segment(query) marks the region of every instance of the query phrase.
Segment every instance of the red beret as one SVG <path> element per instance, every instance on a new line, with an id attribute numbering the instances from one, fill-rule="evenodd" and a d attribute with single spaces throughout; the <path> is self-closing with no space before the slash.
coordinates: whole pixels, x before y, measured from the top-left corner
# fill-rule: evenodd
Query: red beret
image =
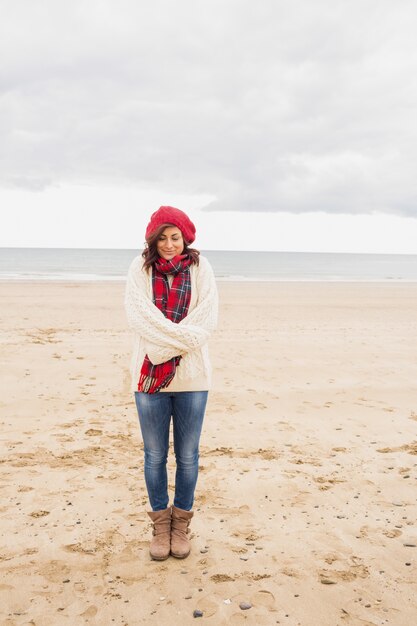
<path id="1" fill-rule="evenodd" d="M 182 232 L 184 240 L 188 243 L 192 243 L 195 239 L 195 235 L 196 231 L 195 226 L 193 223 L 185 213 L 179 209 L 169 206 L 161 206 L 158 210 L 153 213 L 147 227 L 145 237 L 147 241 L 159 227 L 164 224 L 171 224 L 178 227 Z"/>

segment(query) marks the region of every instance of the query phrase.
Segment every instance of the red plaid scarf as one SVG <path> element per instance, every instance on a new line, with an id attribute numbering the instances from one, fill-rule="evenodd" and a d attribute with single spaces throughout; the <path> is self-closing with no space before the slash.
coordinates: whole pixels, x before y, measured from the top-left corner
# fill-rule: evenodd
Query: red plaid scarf
<path id="1" fill-rule="evenodd" d="M 186 255 L 178 255 L 171 260 L 159 259 L 154 263 L 152 275 L 153 299 L 155 305 L 169 319 L 175 323 L 179 322 L 187 315 L 191 297 L 190 258 Z M 168 386 L 174 377 L 176 369 L 180 362 L 182 356 L 177 356 L 161 364 L 153 365 L 146 354 L 141 370 L 138 386 L 138 391 L 153 394 Z M 173 274 L 174 278 L 171 287 L 169 287 L 168 274 Z"/>

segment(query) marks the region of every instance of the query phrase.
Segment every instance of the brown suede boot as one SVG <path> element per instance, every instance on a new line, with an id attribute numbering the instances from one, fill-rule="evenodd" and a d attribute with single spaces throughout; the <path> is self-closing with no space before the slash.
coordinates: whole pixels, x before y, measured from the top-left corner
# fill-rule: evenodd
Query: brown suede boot
<path id="1" fill-rule="evenodd" d="M 168 558 L 170 554 L 170 542 L 171 520 L 171 507 L 164 510 L 148 512 L 148 515 L 151 519 L 153 523 L 153 535 L 150 547 L 150 555 L 153 560 L 164 560 Z"/>
<path id="2" fill-rule="evenodd" d="M 171 555 L 177 558 L 185 558 L 189 555 L 191 547 L 190 546 L 190 542 L 187 535 L 190 532 L 189 527 L 190 522 L 193 515 L 193 511 L 188 511 L 172 506 L 171 538 Z"/>

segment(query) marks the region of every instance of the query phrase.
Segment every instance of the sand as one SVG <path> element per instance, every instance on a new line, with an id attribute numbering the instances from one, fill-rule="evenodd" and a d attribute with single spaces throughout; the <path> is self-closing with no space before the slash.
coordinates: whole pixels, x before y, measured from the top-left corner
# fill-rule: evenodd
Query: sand
<path id="1" fill-rule="evenodd" d="M 201 465 L 192 525 L 192 553 L 187 560 L 150 561 L 148 548 L 150 534 L 139 425 L 129 385 L 130 336 L 123 313 L 123 283 L 2 282 L 1 287 L 1 475 L 0 621 L 2 625 L 73 626 L 81 625 L 194 624 L 193 610 L 203 611 L 202 623 L 306 626 L 381 625 L 410 626 L 416 623 L 417 607 L 417 391 L 417 284 L 293 283 L 220 283 L 221 308 L 219 328 L 211 342 L 214 377 L 201 443 Z M 242 601 L 253 605 L 245 611 L 238 606 Z M 169 469 L 172 480 L 174 467 L 171 454 Z"/>

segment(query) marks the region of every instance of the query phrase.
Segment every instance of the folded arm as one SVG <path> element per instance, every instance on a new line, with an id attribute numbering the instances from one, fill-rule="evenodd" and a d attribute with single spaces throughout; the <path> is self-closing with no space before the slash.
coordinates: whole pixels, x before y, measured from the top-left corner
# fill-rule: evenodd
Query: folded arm
<path id="1" fill-rule="evenodd" d="M 127 280 L 125 298 L 125 306 L 129 327 L 145 339 L 149 358 L 155 364 L 168 360 L 174 356 L 178 356 L 196 349 L 207 342 L 211 330 L 215 327 L 217 318 L 217 292 L 211 268 L 208 264 L 204 264 L 203 273 L 198 278 L 198 288 L 201 287 L 197 307 L 177 325 L 165 317 L 148 296 L 147 292 L 146 277 L 141 267 L 141 260 L 139 256 L 132 263 L 129 269 Z M 208 302 L 210 298 L 215 309 L 211 310 Z"/>
<path id="2" fill-rule="evenodd" d="M 198 295 L 197 306 L 182 320 L 177 325 L 181 330 L 193 333 L 194 341 L 192 348 L 183 352 L 185 353 L 199 348 L 207 342 L 212 331 L 217 327 L 218 311 L 218 297 L 217 288 L 213 272 L 211 267 L 203 257 L 198 268 L 196 280 Z M 166 346 L 156 345 L 148 340 L 146 343 L 148 355 L 152 363 L 156 364 L 164 362 L 177 355 L 172 349 Z"/>

